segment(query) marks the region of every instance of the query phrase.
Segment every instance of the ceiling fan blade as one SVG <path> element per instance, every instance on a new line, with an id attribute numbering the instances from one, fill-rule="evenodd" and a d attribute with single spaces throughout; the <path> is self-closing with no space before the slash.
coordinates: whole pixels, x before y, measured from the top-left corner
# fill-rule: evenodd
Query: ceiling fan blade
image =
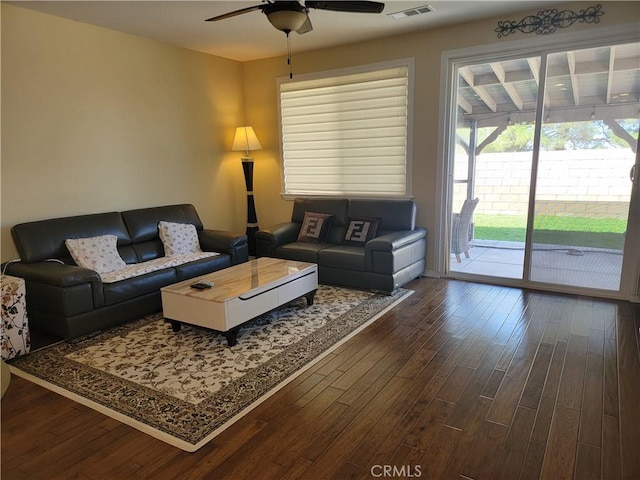
<path id="1" fill-rule="evenodd" d="M 217 21 L 233 17 L 256 10 L 260 10 L 264 9 L 265 5 L 260 4 L 255 6 L 249 7 L 224 14 L 206 19 L 205 21 L 208 22 L 213 21 Z"/>
<path id="2" fill-rule="evenodd" d="M 308 14 L 307 17 L 305 21 L 300 28 L 295 31 L 299 34 L 302 34 L 307 33 L 313 30 L 313 27 L 310 20 Z"/>
<path id="3" fill-rule="evenodd" d="M 344 12 L 363 13 L 381 13 L 385 7 L 384 3 L 369 1 L 306 1 L 304 6 L 310 8 Z"/>

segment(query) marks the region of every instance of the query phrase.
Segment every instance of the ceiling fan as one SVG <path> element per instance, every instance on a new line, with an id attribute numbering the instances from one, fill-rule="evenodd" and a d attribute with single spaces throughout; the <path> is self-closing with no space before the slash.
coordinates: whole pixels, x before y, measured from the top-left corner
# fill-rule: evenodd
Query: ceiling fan
<path id="1" fill-rule="evenodd" d="M 385 7 L 384 3 L 369 1 L 305 1 L 303 6 L 299 1 L 271 0 L 263 0 L 264 3 L 234 11 L 207 19 L 204 21 L 218 21 L 254 11 L 259 10 L 263 12 L 274 27 L 283 32 L 288 36 L 290 32 L 294 31 L 300 34 L 310 32 L 313 28 L 308 15 L 310 9 L 327 10 L 341 12 L 364 13 L 381 13 Z"/>
<path id="2" fill-rule="evenodd" d="M 385 7 L 384 3 L 372 1 L 317 1 L 305 0 L 304 5 L 297 1 L 275 0 L 263 0 L 263 3 L 206 19 L 205 21 L 210 22 L 222 20 L 258 10 L 265 14 L 270 23 L 277 29 L 285 33 L 287 37 L 287 62 L 289 66 L 289 77 L 294 78 L 291 69 L 291 54 L 289 34 L 293 31 L 302 34 L 312 31 L 313 29 L 308 13 L 310 9 L 327 10 L 341 12 L 364 13 L 381 13 Z"/>

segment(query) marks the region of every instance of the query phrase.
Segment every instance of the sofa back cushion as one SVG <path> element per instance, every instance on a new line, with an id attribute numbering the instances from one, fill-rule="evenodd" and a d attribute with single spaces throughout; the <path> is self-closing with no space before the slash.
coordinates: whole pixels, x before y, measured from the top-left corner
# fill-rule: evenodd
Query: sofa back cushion
<path id="1" fill-rule="evenodd" d="M 326 239 L 327 243 L 338 244 L 341 242 L 344 235 L 347 213 L 347 209 L 349 202 L 347 198 L 331 198 L 310 197 L 306 198 L 298 198 L 295 200 L 292 214 L 292 222 L 302 225 L 304 218 L 305 212 L 310 212 L 327 214 L 332 215 L 329 231 Z"/>
<path id="2" fill-rule="evenodd" d="M 145 261 L 164 256 L 164 247 L 159 237 L 158 223 L 164 221 L 176 223 L 193 224 L 198 232 L 203 229 L 203 225 L 193 205 L 189 204 L 174 205 L 138 209 L 122 212 L 122 216 L 130 235 L 132 243 L 139 261 Z"/>
<path id="3" fill-rule="evenodd" d="M 416 206 L 414 201 L 410 200 L 380 199 L 351 199 L 349 202 L 348 215 L 351 217 L 371 217 L 380 219 L 377 236 L 388 232 L 404 230 L 414 230 L 416 218 Z"/>
<path id="4" fill-rule="evenodd" d="M 26 262 L 36 262 L 51 259 L 59 259 L 68 264 L 73 264 L 70 254 L 65 244 L 65 240 L 72 238 L 81 238 L 105 235 L 115 235 L 117 239 L 118 252 L 125 262 L 129 263 L 135 261 L 135 255 L 131 246 L 131 240 L 121 215 L 117 212 L 104 213 L 67 217 L 29 222 L 16 225 L 11 230 L 16 247 L 21 259 Z"/>

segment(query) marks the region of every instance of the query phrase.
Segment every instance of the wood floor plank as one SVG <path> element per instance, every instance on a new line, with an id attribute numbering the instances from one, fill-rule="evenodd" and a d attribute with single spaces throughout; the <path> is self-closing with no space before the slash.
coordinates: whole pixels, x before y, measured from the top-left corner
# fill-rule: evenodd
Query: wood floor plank
<path id="1" fill-rule="evenodd" d="M 505 373 L 504 371 L 494 370 L 491 374 L 490 378 L 482 392 L 481 395 L 487 398 L 494 399 L 501 384 L 504 379 Z"/>
<path id="2" fill-rule="evenodd" d="M 640 445 L 640 371 L 638 339 L 634 322 L 632 316 L 620 315 L 617 319 L 618 345 L 619 393 L 619 408 L 622 468 L 622 478 L 640 478 L 640 455 L 638 455 L 638 445 Z"/>
<path id="3" fill-rule="evenodd" d="M 400 422 L 389 434 L 382 444 L 378 446 L 374 454 L 368 461 L 370 465 L 379 464 L 383 464 L 388 461 L 399 446 L 405 444 L 405 439 L 416 425 L 423 413 L 428 407 L 443 384 L 445 379 L 436 375 L 439 365 L 435 364 L 430 364 L 423 370 L 424 380 L 416 379 L 418 385 L 424 385 L 423 389 L 417 396 L 413 402 L 408 398 L 409 406 Z M 354 460 L 359 456 L 356 450 L 350 455 Z M 360 457 L 359 461 L 364 462 Z"/>
<path id="4" fill-rule="evenodd" d="M 475 368 L 480 362 L 487 350 L 492 345 L 499 345 L 500 341 L 496 341 L 496 337 L 505 324 L 506 319 L 506 315 L 502 313 L 494 313 L 491 317 L 481 328 L 478 335 L 469 335 L 474 340 L 469 347 L 462 354 L 459 359 L 458 364 L 459 365 Z M 507 325 L 508 331 L 512 331 L 513 325 Z"/>
<path id="5" fill-rule="evenodd" d="M 336 466 L 346 461 L 353 450 L 362 440 L 374 426 L 378 417 L 386 412 L 401 393 L 411 388 L 410 381 L 396 377 L 390 380 L 390 388 L 383 391 L 378 390 L 379 394 L 377 394 L 360 410 L 351 423 L 351 428 L 344 429 L 336 436 L 332 440 L 323 451 L 319 452 L 306 451 L 303 456 L 314 460 L 313 465 L 308 469 L 309 475 L 324 478 L 334 473 Z"/>
<path id="6" fill-rule="evenodd" d="M 440 349 L 444 346 L 448 339 L 448 336 L 444 330 L 438 329 L 438 331 L 434 332 L 410 358 L 406 362 L 400 369 L 397 374 L 397 376 L 409 379 L 413 378 L 431 362 Z"/>
<path id="7" fill-rule="evenodd" d="M 516 410 L 530 370 L 533 360 L 532 358 L 514 358 L 503 380 L 492 404 L 488 415 L 487 420 L 508 426 L 510 425 Z"/>
<path id="8" fill-rule="evenodd" d="M 294 464 L 285 471 L 282 476 L 280 480 L 295 480 L 302 479 L 306 478 L 305 471 L 309 468 L 313 461 L 303 458 L 299 457 Z"/>
<path id="9" fill-rule="evenodd" d="M 603 409 L 606 414 L 617 417 L 619 414 L 618 377 L 617 348 L 617 341 L 615 333 L 613 337 L 606 336 L 604 347 L 604 380 Z"/>
<path id="10" fill-rule="evenodd" d="M 588 337 L 579 335 L 571 334 L 569 341 L 558 392 L 557 403 L 560 406 L 578 411 L 581 407 L 582 397 L 586 367 Z"/>
<path id="11" fill-rule="evenodd" d="M 506 439 L 504 447 L 496 464 L 496 468 L 493 474 L 495 479 L 514 479 L 518 478 L 523 464 L 525 460 L 531 434 L 534 424 L 536 413 L 534 409 L 525 408 L 521 406 L 517 410 L 513 424 Z"/>
<path id="12" fill-rule="evenodd" d="M 436 397 L 419 418 L 414 427 L 406 436 L 403 443 L 414 448 L 425 450 L 429 448 L 434 439 L 435 435 L 445 423 L 448 413 L 452 409 L 453 404 L 442 400 Z"/>
<path id="13" fill-rule="evenodd" d="M 555 347 L 545 382 L 545 384 L 542 395 L 556 399 L 559 387 L 566 355 L 568 341 L 560 340 L 560 333 Z"/>
<path id="14" fill-rule="evenodd" d="M 388 442 L 394 445 L 399 443 L 398 437 L 404 437 L 432 400 L 444 381 L 441 377 L 435 377 L 438 367 L 434 364 L 430 369 L 425 369 L 417 379 L 408 384 L 408 388 L 390 407 L 379 419 L 363 440 L 358 444 L 349 457 L 349 461 L 363 466 L 374 465 L 372 459 L 378 452 L 378 458 L 383 457 L 389 458 L 392 453 L 388 451 L 381 456 L 380 445 L 384 445 Z"/>
<path id="15" fill-rule="evenodd" d="M 587 363 L 583 394 L 580 423 L 579 441 L 594 446 L 601 446 L 602 430 L 603 404 L 603 373 L 604 359 L 602 353 L 587 352 Z"/>
<path id="16" fill-rule="evenodd" d="M 476 436 L 475 441 L 467 457 L 462 473 L 470 478 L 481 480 L 491 480 L 495 478 L 493 473 L 494 469 L 498 467 L 497 462 L 503 448 L 510 427 L 489 421 L 484 421 L 480 430 Z"/>
<path id="17" fill-rule="evenodd" d="M 571 479 L 573 478 L 576 457 L 579 422 L 579 413 L 574 410 L 560 406 L 556 406 L 554 413 L 548 442 L 546 446 L 543 466 L 540 479 L 558 480 Z"/>
<path id="18" fill-rule="evenodd" d="M 545 445 L 548 441 L 549 434 L 551 430 L 551 426 L 555 404 L 555 398 L 543 396 L 541 401 L 538 407 L 533 431 L 531 435 L 531 440 Z"/>
<path id="19" fill-rule="evenodd" d="M 509 367 L 519 345 L 526 333 L 531 319 L 531 317 L 527 315 L 523 315 L 519 322 L 515 324 L 511 335 L 505 346 L 502 356 L 496 367 L 497 370 L 506 371 Z"/>
<path id="20" fill-rule="evenodd" d="M 537 352 L 523 391 L 519 403 L 522 406 L 533 409 L 537 409 L 541 398 L 545 383 L 553 352 L 553 346 L 548 344 L 541 343 Z"/>
<path id="21" fill-rule="evenodd" d="M 303 459 L 308 460 L 312 464 L 312 459 L 308 459 L 304 452 L 308 450 L 314 452 L 326 448 L 326 445 L 330 443 L 333 437 L 338 434 L 344 427 L 345 419 L 350 418 L 349 412 L 349 406 L 340 403 L 334 402 L 327 410 L 323 411 L 322 416 L 315 421 L 311 421 L 307 423 L 301 428 L 304 435 L 301 441 L 297 435 L 298 442 L 287 442 L 286 446 L 278 452 L 274 452 L 277 463 L 291 469 L 297 463 Z M 312 436 L 309 432 L 313 432 Z"/>
<path id="22" fill-rule="evenodd" d="M 603 417 L 602 463 L 602 479 L 615 479 L 622 478 L 620 439 L 620 432 L 618 418 L 605 414 Z"/>
<path id="23" fill-rule="evenodd" d="M 423 456 L 420 463 L 420 477 L 430 479 L 445 478 L 444 473 L 448 467 L 460 437 L 461 431 L 442 424 L 435 435 L 430 448 Z M 414 468 L 412 473 L 416 473 L 415 464 L 409 464 Z"/>
<path id="24" fill-rule="evenodd" d="M 341 403 L 350 404 L 357 400 L 380 376 L 386 373 L 395 374 L 404 363 L 411 350 L 406 339 L 411 339 L 416 327 L 405 328 L 405 333 L 401 333 L 403 329 L 395 329 L 392 337 L 387 339 L 378 339 L 376 348 L 369 352 L 361 361 L 359 367 L 351 367 L 331 385 L 345 391 L 339 400 Z"/>
<path id="25" fill-rule="evenodd" d="M 435 397 L 446 402 L 454 403 L 458 400 L 475 371 L 475 369 L 458 365 L 447 378 L 447 379 Z"/>
<path id="26" fill-rule="evenodd" d="M 541 477 L 541 473 L 545 456 L 546 445 L 537 442 L 531 441 L 528 447 L 526 457 L 520 473 L 520 480 L 539 480 Z"/>
<path id="27" fill-rule="evenodd" d="M 276 463 L 285 467 L 288 467 L 297 460 L 296 454 L 300 452 L 295 447 L 303 441 L 308 434 L 308 431 L 318 424 L 321 419 L 325 421 L 330 417 L 335 414 L 335 410 L 329 410 L 336 405 L 338 400 L 343 392 L 340 390 L 332 387 L 328 387 L 314 398 L 312 402 L 308 403 L 308 407 L 292 413 L 292 415 L 284 420 L 279 427 L 277 438 L 268 438 L 265 447 L 275 454 Z"/>
<path id="28" fill-rule="evenodd" d="M 586 480 L 598 480 L 602 479 L 601 462 L 601 448 L 591 445 L 583 443 L 578 443 L 574 478 Z"/>
<path id="29" fill-rule="evenodd" d="M 486 352 L 484 356 L 478 364 L 464 390 L 455 402 L 455 404 L 448 416 L 445 424 L 462 430 L 471 413 L 473 407 L 483 393 L 492 377 L 496 363 L 500 357 L 502 350 L 502 346 L 498 345 L 491 345 Z"/>
<path id="30" fill-rule="evenodd" d="M 463 473 L 465 464 L 469 454 L 481 432 L 484 423 L 492 401 L 486 398 L 480 397 L 473 407 L 471 414 L 454 447 L 454 449 L 448 457 L 447 467 L 442 478 L 456 478 Z"/>
<path id="31" fill-rule="evenodd" d="M 640 395 L 640 353 L 639 348 L 640 304 L 441 279 L 423 278 L 406 285 L 416 292 L 386 315 L 332 352 L 193 454 L 184 452 L 21 378 L 14 378 L 1 404 L 1 477 L 10 480 L 31 479 L 157 479 L 206 480 L 223 477 L 235 480 L 276 479 L 373 478 L 372 466 L 395 466 L 400 477 L 420 471 L 420 478 L 477 480 L 625 478 L 640 478 L 640 420 L 637 406 Z"/>

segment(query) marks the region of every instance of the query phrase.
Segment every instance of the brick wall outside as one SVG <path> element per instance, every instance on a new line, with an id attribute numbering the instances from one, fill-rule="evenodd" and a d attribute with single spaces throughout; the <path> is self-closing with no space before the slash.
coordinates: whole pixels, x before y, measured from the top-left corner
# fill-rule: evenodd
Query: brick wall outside
<path id="1" fill-rule="evenodd" d="M 537 188 L 537 214 L 546 214 L 601 218 L 614 217 L 627 218 L 631 188 L 629 171 L 634 162 L 634 155 L 629 149 L 611 149 L 607 150 L 584 150 L 541 152 Z M 523 215 L 527 214 L 532 152 L 527 152 L 513 153 L 494 153 L 482 154 L 477 158 L 475 184 L 475 195 L 481 199 L 475 212 L 480 214 Z M 466 184 L 454 184 L 454 202 L 453 211 L 459 211 L 461 203 L 466 197 Z M 455 178 L 464 178 L 464 174 L 457 173 Z"/>

